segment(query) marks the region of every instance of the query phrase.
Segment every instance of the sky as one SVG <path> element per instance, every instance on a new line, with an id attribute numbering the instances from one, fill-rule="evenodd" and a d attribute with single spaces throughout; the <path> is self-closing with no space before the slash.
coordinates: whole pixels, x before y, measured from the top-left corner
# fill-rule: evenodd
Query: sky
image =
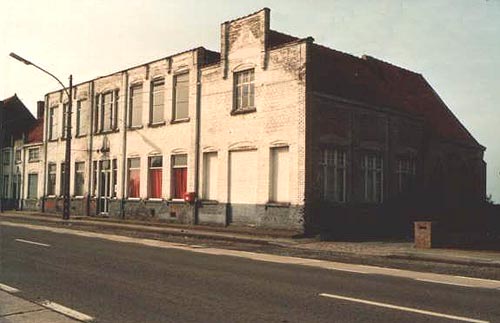
<path id="1" fill-rule="evenodd" d="M 0 0 L 0 99 L 16 94 L 34 114 L 37 100 L 43 100 L 45 93 L 58 89 L 58 84 L 46 75 L 9 57 L 9 53 L 13 52 L 52 72 L 66 84 L 71 73 L 75 84 L 199 46 L 220 51 L 219 36 L 221 23 L 267 7 L 271 9 L 271 28 L 292 35 L 302 37 L 312 36 L 317 43 L 358 56 L 367 54 L 422 74 L 476 139 L 487 148 L 485 155 L 487 166 L 487 191 L 496 202 L 500 202 L 500 106 L 500 0 L 334 0 L 316 1 L 280 0 L 273 1 L 225 0 L 196 1 L 192 0 L 146 0 L 142 1 L 122 0 L 65 0 Z"/>

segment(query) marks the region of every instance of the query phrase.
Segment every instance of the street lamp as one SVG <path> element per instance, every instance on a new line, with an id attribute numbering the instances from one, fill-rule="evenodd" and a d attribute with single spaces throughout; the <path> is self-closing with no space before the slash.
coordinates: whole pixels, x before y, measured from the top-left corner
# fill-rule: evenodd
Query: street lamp
<path id="1" fill-rule="evenodd" d="M 68 220 L 70 217 L 70 173 L 71 168 L 70 164 L 71 160 L 71 125 L 72 103 L 72 75 L 69 76 L 69 90 L 65 86 L 58 78 L 49 72 L 33 63 L 25 59 L 14 53 L 10 53 L 11 57 L 27 65 L 31 65 L 36 68 L 47 74 L 57 81 L 62 87 L 68 98 L 68 104 L 66 114 L 66 139 L 64 173 L 64 188 L 63 219 Z"/>

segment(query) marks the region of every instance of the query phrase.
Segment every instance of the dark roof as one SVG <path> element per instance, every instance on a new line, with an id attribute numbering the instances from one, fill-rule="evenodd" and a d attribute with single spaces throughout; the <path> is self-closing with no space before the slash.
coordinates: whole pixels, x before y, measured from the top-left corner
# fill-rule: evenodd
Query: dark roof
<path id="1" fill-rule="evenodd" d="M 286 34 L 272 30 L 269 31 L 268 40 L 268 46 L 272 48 L 273 47 L 279 46 L 283 44 L 295 41 L 297 41 L 299 38 Z"/>
<path id="2" fill-rule="evenodd" d="M 35 124 L 28 132 L 26 136 L 26 143 L 39 143 L 43 142 L 43 134 L 44 118 L 39 118 L 41 119 L 37 119 Z"/>
<path id="3" fill-rule="evenodd" d="M 423 118 L 425 123 L 433 134 L 442 139 L 483 148 L 452 113 L 430 85 L 426 81 L 422 75 L 369 56 L 357 57 L 328 48 L 314 43 L 312 54 L 312 64 L 314 72 L 312 88 L 316 91 L 328 93 L 340 97 L 372 105 L 400 110 Z"/>
<path id="4" fill-rule="evenodd" d="M 8 136 L 13 136 L 16 138 L 20 137 L 29 129 L 34 126 L 36 119 L 17 96 L 16 94 L 11 97 L 7 98 L 3 100 L 2 109 L 0 113 L 0 122 L 4 122 L 3 123 L 6 135 L 7 133 L 6 140 Z"/>

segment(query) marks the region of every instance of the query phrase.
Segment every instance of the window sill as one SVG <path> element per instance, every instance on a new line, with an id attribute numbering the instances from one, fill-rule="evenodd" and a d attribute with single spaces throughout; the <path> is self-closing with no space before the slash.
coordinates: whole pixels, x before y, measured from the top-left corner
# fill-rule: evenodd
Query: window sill
<path id="1" fill-rule="evenodd" d="M 190 119 L 188 116 L 187 118 L 177 119 L 171 120 L 170 123 L 171 124 L 183 123 L 191 121 L 190 120 Z"/>
<path id="2" fill-rule="evenodd" d="M 139 201 L 142 199 L 139 197 L 128 197 L 127 200 L 132 201 Z"/>
<path id="3" fill-rule="evenodd" d="M 162 121 L 160 122 L 150 123 L 149 122 L 148 127 L 153 128 L 160 127 L 166 125 L 166 121 Z"/>
<path id="4" fill-rule="evenodd" d="M 273 208 L 289 208 L 291 204 L 289 203 L 291 202 L 269 202 L 265 204 L 266 209 L 270 207 Z"/>
<path id="5" fill-rule="evenodd" d="M 104 135 L 114 133 L 118 133 L 119 131 L 119 129 L 111 129 L 113 130 L 108 130 L 96 132 L 95 131 L 94 135 Z"/>
<path id="6" fill-rule="evenodd" d="M 77 196 L 73 196 L 72 198 L 76 200 L 83 200 L 84 198 L 84 196 L 79 196 L 81 195 Z"/>
<path id="7" fill-rule="evenodd" d="M 76 137 L 74 138 L 83 138 L 87 136 L 87 134 L 79 134 L 74 136 Z"/>
<path id="8" fill-rule="evenodd" d="M 202 200 L 199 202 L 203 205 L 217 205 L 220 203 L 216 200 Z"/>
<path id="9" fill-rule="evenodd" d="M 243 114 L 252 113 L 257 111 L 255 107 L 251 108 L 247 108 L 243 109 L 232 110 L 230 114 L 232 115 L 236 115 Z"/>
<path id="10" fill-rule="evenodd" d="M 128 130 L 133 130 L 131 131 L 135 130 L 138 130 L 143 129 L 143 125 L 139 125 L 135 126 L 130 126 L 129 125 Z"/>
<path id="11" fill-rule="evenodd" d="M 46 198 L 52 198 L 50 199 L 57 198 L 57 196 L 55 195 L 47 195 Z"/>
<path id="12" fill-rule="evenodd" d="M 28 163 L 36 163 L 41 161 L 38 159 L 36 160 L 29 160 Z"/>
<path id="13" fill-rule="evenodd" d="M 168 201 L 170 202 L 168 203 L 177 204 L 182 204 L 187 202 L 183 199 L 172 199 Z"/>
<path id="14" fill-rule="evenodd" d="M 164 200 L 161 198 L 148 198 L 147 201 L 156 202 L 160 202 Z"/>
<path id="15" fill-rule="evenodd" d="M 58 138 L 52 138 L 47 140 L 49 141 L 47 142 L 56 142 L 60 139 Z"/>

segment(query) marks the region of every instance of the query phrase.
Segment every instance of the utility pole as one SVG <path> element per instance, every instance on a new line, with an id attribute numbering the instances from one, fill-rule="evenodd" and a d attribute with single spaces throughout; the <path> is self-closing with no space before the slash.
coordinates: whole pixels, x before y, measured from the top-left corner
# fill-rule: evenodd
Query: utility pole
<path id="1" fill-rule="evenodd" d="M 72 74 L 69 77 L 69 88 L 68 101 L 65 118 L 66 118 L 66 129 L 64 129 L 66 132 L 66 136 L 65 143 L 66 141 L 65 153 L 64 174 L 65 176 L 64 181 L 65 185 L 64 190 L 63 216 L 63 219 L 68 220 L 70 217 L 70 192 L 71 158 L 71 132 L 72 124 L 71 126 L 72 102 Z"/>
<path id="2" fill-rule="evenodd" d="M 65 166 L 64 181 L 65 188 L 63 193 L 64 197 L 63 212 L 63 219 L 68 220 L 70 217 L 70 193 L 71 149 L 71 122 L 72 100 L 72 75 L 69 76 L 69 89 L 55 76 L 51 73 L 33 63 L 28 60 L 23 58 L 16 54 L 11 52 L 9 56 L 27 65 L 30 65 L 38 69 L 47 74 L 57 81 L 62 87 L 68 98 L 68 102 L 66 114 L 67 115 L 62 118 L 66 118 L 66 129 L 62 129 L 66 132 L 65 162 Z"/>

